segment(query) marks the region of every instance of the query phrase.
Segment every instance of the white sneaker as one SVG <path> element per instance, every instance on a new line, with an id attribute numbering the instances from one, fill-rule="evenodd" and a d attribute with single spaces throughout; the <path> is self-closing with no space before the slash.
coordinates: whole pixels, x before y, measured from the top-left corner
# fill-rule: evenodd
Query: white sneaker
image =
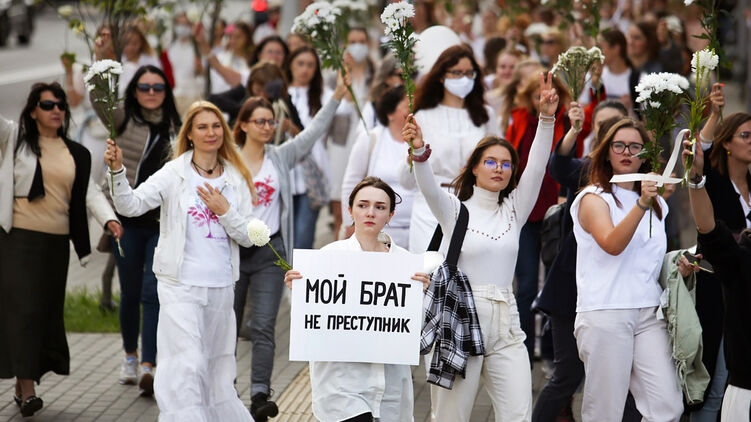
<path id="1" fill-rule="evenodd" d="M 120 384 L 127 385 L 135 385 L 138 379 L 138 358 L 129 356 L 125 358 L 121 366 L 119 381 Z"/>

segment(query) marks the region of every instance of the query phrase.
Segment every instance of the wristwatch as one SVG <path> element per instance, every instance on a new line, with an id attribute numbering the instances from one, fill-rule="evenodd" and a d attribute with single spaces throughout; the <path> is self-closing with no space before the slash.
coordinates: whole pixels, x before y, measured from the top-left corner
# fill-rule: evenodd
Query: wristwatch
<path id="1" fill-rule="evenodd" d="M 698 174 L 694 177 L 690 179 L 692 180 L 688 183 L 688 187 L 692 189 L 701 189 L 705 186 L 706 182 L 706 176 L 701 176 L 701 178 Z"/>

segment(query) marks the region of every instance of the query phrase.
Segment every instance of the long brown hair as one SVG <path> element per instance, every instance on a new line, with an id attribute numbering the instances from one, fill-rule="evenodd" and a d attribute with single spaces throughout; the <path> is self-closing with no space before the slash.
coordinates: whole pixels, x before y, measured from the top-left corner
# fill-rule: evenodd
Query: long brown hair
<path id="1" fill-rule="evenodd" d="M 631 128 L 637 130 L 643 143 L 646 144 L 650 141 L 649 135 L 642 123 L 628 117 L 624 117 L 612 124 L 593 151 L 591 155 L 591 161 L 589 171 L 589 182 L 599 187 L 605 192 L 612 194 L 612 185 L 610 180 L 614 174 L 612 165 L 608 158 L 611 145 L 617 133 L 620 129 L 624 129 Z M 645 160 L 638 169 L 638 173 L 647 173 L 653 170 L 649 161 Z M 659 201 L 652 201 L 652 205 L 655 213 L 659 219 L 662 219 L 662 213 Z M 632 190 L 638 194 L 641 194 L 641 181 L 635 181 Z M 613 195 L 617 205 L 621 207 L 620 201 Z"/>
<path id="2" fill-rule="evenodd" d="M 245 165 L 243 160 L 239 153 L 234 141 L 229 127 L 220 110 L 213 104 L 207 101 L 195 101 L 189 108 L 185 116 L 185 120 L 175 142 L 173 150 L 173 160 L 189 150 L 193 149 L 192 142 L 188 139 L 188 135 L 192 130 L 195 116 L 204 111 L 210 112 L 215 114 L 221 123 L 223 134 L 222 144 L 218 152 L 218 156 L 220 160 L 228 163 L 240 172 L 250 190 L 254 205 L 258 199 L 251 172 Z"/>
<path id="3" fill-rule="evenodd" d="M 495 136 L 486 136 L 478 142 L 468 159 L 466 164 L 457 177 L 452 181 L 452 185 L 458 197 L 461 201 L 467 201 L 473 194 L 476 177 L 473 173 L 473 170 L 481 160 L 486 149 L 496 145 L 500 146 L 508 150 L 511 156 L 512 164 L 512 176 L 507 187 L 499 192 L 498 203 L 500 204 L 510 193 L 517 186 L 519 178 L 518 170 L 519 166 L 519 158 L 518 154 L 511 144 L 505 139 Z"/>

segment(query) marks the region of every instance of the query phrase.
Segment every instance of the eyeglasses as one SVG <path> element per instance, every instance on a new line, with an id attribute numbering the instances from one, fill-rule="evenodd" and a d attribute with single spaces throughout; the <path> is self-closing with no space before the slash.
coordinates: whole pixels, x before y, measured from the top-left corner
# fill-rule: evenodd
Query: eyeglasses
<path id="1" fill-rule="evenodd" d="M 67 111 L 67 104 L 63 101 L 42 100 L 38 102 L 38 107 L 45 111 L 51 111 L 56 106 L 61 111 Z"/>
<path id="2" fill-rule="evenodd" d="M 639 153 L 643 150 L 644 145 L 640 143 L 633 143 L 627 144 L 623 142 L 619 141 L 614 141 L 616 142 L 611 142 L 611 148 L 614 153 L 619 154 L 623 154 L 627 148 L 631 155 L 635 155 Z"/>
<path id="3" fill-rule="evenodd" d="M 738 137 L 742 139 L 742 140 L 746 142 L 750 139 L 751 139 L 751 131 L 743 131 L 733 135 L 734 137 Z"/>
<path id="4" fill-rule="evenodd" d="M 137 90 L 143 93 L 147 93 L 151 90 L 152 90 L 156 93 L 160 93 L 166 90 L 166 85 L 163 83 L 148 84 L 146 83 L 138 83 L 136 86 Z"/>
<path id="5" fill-rule="evenodd" d="M 276 127 L 278 123 L 276 120 L 272 119 L 256 119 L 254 120 L 249 120 L 249 122 L 251 122 L 255 124 L 258 128 L 263 128 L 264 126 L 268 124 L 271 128 L 275 128 Z"/>
<path id="6" fill-rule="evenodd" d="M 557 44 L 557 40 L 553 39 L 546 39 L 548 40 L 543 40 L 542 39 L 541 44 L 546 45 L 553 45 Z"/>
<path id="7" fill-rule="evenodd" d="M 483 161 L 484 167 L 490 170 L 497 170 L 499 167 L 503 171 L 508 171 L 512 170 L 513 166 L 512 162 L 506 161 L 498 161 L 494 159 L 487 159 Z"/>
<path id="8" fill-rule="evenodd" d="M 463 70 L 447 70 L 446 75 L 453 79 L 464 77 L 468 77 L 470 79 L 475 79 L 477 75 L 477 73 L 473 70 L 461 71 Z"/>

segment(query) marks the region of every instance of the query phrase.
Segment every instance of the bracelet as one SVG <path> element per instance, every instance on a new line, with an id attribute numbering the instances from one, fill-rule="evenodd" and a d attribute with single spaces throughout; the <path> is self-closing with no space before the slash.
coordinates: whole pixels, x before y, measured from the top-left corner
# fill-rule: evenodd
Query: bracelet
<path id="1" fill-rule="evenodd" d="M 706 183 L 706 175 L 704 175 L 704 177 L 703 175 L 698 183 L 694 183 L 693 180 L 695 179 L 693 179 L 688 183 L 688 187 L 692 189 L 703 189 Z"/>
<path id="2" fill-rule="evenodd" d="M 642 206 L 639 199 L 637 199 L 636 204 L 642 211 L 645 211 L 649 210 L 650 207 L 648 206 Z"/>
<path id="3" fill-rule="evenodd" d="M 425 162 L 430 156 L 432 151 L 429 144 L 425 144 L 424 146 L 425 150 L 421 155 L 412 155 L 412 158 L 411 156 L 413 162 Z"/>
<path id="4" fill-rule="evenodd" d="M 698 136 L 701 142 L 704 143 L 713 143 L 714 139 L 715 138 L 709 139 L 707 139 L 703 136 L 701 131 L 700 131 Z"/>
<path id="5" fill-rule="evenodd" d="M 544 122 L 552 123 L 555 122 L 555 116 L 548 116 L 541 114 L 540 113 L 539 118 L 540 120 Z"/>
<path id="6" fill-rule="evenodd" d="M 125 167 L 123 165 L 119 170 L 111 171 L 110 170 L 110 174 L 115 175 L 117 175 L 123 173 L 125 171 Z"/>

